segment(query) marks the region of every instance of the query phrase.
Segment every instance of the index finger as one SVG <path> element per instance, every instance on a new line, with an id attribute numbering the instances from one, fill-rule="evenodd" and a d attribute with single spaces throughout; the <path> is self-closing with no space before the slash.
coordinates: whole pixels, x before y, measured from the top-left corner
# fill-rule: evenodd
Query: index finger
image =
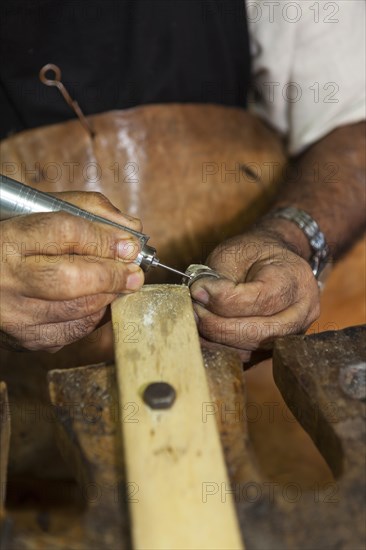
<path id="1" fill-rule="evenodd" d="M 13 240 L 22 256 L 37 255 L 53 255 L 74 254 L 107 258 L 121 258 L 132 262 L 137 256 L 141 247 L 140 240 L 125 230 L 112 226 L 93 222 L 64 212 L 35 213 L 1 222 L 8 230 L 7 239 Z"/>
<path id="2" fill-rule="evenodd" d="M 68 191 L 64 192 L 56 193 L 53 194 L 62 200 L 71 203 L 78 207 L 110 220 L 121 225 L 128 227 L 136 231 L 142 232 L 143 229 L 141 220 L 137 218 L 121 212 L 115 205 L 111 203 L 107 197 L 101 193 L 97 192 Z"/>

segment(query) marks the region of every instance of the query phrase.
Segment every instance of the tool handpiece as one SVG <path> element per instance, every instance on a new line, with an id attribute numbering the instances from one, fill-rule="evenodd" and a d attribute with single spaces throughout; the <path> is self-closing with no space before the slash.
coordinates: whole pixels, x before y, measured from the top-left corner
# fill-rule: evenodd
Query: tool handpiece
<path id="1" fill-rule="evenodd" d="M 151 267 L 161 267 L 187 278 L 185 274 L 160 262 L 156 254 L 156 249 L 146 244 L 150 236 L 92 213 L 44 192 L 39 191 L 4 175 L 0 175 L 0 220 L 4 220 L 12 217 L 34 213 L 63 211 L 84 219 L 113 226 L 123 230 L 135 236 L 141 242 L 141 249 L 135 261 L 146 273 Z"/>

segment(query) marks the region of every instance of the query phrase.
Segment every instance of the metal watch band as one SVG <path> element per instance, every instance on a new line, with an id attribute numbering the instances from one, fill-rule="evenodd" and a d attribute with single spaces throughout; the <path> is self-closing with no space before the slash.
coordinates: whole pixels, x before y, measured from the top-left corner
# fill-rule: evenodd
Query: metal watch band
<path id="1" fill-rule="evenodd" d="M 312 256 L 309 261 L 314 275 L 317 279 L 325 266 L 329 257 L 329 249 L 324 235 L 320 229 L 317 223 L 309 214 L 302 210 L 294 207 L 283 207 L 273 212 L 269 213 L 268 217 L 281 218 L 286 219 L 296 224 L 301 229 L 308 239 L 312 252 Z"/>

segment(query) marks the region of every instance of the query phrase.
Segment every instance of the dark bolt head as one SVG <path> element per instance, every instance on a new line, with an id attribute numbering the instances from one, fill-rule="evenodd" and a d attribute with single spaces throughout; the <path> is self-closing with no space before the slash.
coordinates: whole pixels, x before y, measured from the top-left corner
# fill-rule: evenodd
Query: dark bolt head
<path id="1" fill-rule="evenodd" d="M 170 408 L 173 404 L 175 400 L 176 396 L 176 392 L 173 386 L 165 382 L 155 382 L 148 385 L 145 390 L 143 394 L 143 400 L 150 408 L 155 409 L 166 409 Z"/>

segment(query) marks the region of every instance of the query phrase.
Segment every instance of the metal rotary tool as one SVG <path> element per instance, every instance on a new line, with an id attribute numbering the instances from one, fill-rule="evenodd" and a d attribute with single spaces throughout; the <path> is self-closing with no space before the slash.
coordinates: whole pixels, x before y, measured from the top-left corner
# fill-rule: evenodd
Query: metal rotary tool
<path id="1" fill-rule="evenodd" d="M 72 204 L 55 197 L 47 193 L 39 191 L 10 178 L 0 174 L 0 220 L 4 220 L 16 216 L 34 213 L 63 211 L 90 221 L 107 224 L 123 230 L 138 238 L 141 244 L 141 250 L 135 261 L 146 273 L 151 267 L 161 267 L 189 279 L 191 276 L 161 263 L 156 255 L 156 250 L 154 247 L 147 245 L 149 236 L 130 228 L 84 210 Z"/>

